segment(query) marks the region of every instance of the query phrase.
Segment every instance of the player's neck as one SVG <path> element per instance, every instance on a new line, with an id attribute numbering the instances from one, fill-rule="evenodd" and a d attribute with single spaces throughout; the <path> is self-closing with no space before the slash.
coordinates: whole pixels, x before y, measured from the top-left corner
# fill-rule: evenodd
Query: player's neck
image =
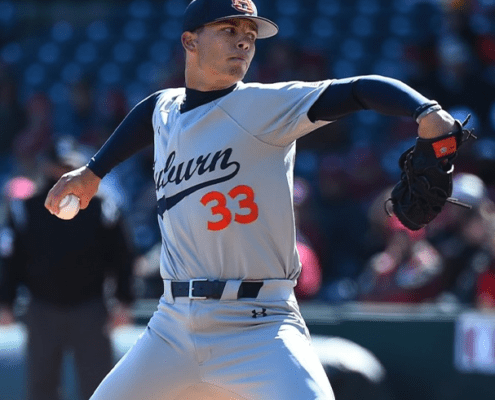
<path id="1" fill-rule="evenodd" d="M 240 80 L 232 77 L 225 78 L 216 78 L 206 77 L 204 73 L 196 69 L 195 71 L 191 72 L 192 69 L 186 68 L 185 75 L 185 84 L 186 88 L 204 92 L 216 91 L 221 90 L 227 89 L 235 85 Z"/>
<path id="2" fill-rule="evenodd" d="M 207 92 L 224 90 L 236 85 L 237 82 L 228 81 L 224 81 L 212 83 L 207 83 L 193 82 L 186 80 L 186 89 L 190 89 L 202 92 Z"/>
<path id="3" fill-rule="evenodd" d="M 204 104 L 208 103 L 226 95 L 233 91 L 236 87 L 237 83 L 225 89 L 210 91 L 205 91 L 205 92 L 190 88 L 186 87 L 186 94 L 185 99 L 181 106 L 180 111 L 183 113 L 191 110 Z"/>

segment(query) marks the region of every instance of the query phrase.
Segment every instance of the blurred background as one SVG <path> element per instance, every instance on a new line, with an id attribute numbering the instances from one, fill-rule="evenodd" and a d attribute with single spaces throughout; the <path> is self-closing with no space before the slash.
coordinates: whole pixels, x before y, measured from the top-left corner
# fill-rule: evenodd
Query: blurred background
<path id="1" fill-rule="evenodd" d="M 303 311 L 339 400 L 352 399 L 377 399 L 434 400 L 470 398 L 492 399 L 495 392 L 495 85 L 495 0 L 257 0 L 259 13 L 275 21 L 280 27 L 279 36 L 257 42 L 257 53 L 245 81 L 271 82 L 293 80 L 313 81 L 374 73 L 399 79 L 436 101 L 461 121 L 469 114 L 478 139 L 462 147 L 456 164 L 454 197 L 472 205 L 471 211 L 447 204 L 441 215 L 426 229 L 412 234 L 385 213 L 384 203 L 400 175 L 397 161 L 401 153 L 414 143 L 417 127 L 413 119 L 386 117 L 366 110 L 321 128 L 299 140 L 295 172 L 295 198 L 299 247 L 303 270 L 297 289 Z M 53 143 L 75 145 L 80 156 L 87 161 L 111 134 L 130 109 L 147 95 L 163 88 L 183 86 L 183 53 L 179 39 L 186 0 L 82 1 L 42 1 L 0 0 L 0 227 L 5 226 L 10 202 L 31 198 L 43 180 L 41 165 Z M 117 167 L 101 182 L 101 196 L 112 199 L 123 215 L 135 253 L 133 265 L 134 320 L 111 330 L 116 360 L 127 350 L 151 315 L 163 288 L 158 269 L 160 238 L 157 224 L 151 149 L 147 149 Z M 29 293 L 20 288 L 15 307 L 16 324 L 0 324 L 0 400 L 24 399 L 26 331 L 22 319 L 29 300 Z M 62 398 L 78 399 L 77 384 L 69 354 L 64 372 Z M 0 249 L 10 246 L 7 228 L 0 232 Z"/>

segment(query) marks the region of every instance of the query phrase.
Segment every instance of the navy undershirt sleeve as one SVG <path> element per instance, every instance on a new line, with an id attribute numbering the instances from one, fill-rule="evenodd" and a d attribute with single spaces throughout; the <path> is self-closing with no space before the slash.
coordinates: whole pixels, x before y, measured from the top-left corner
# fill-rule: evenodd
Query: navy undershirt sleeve
<path id="1" fill-rule="evenodd" d="M 153 144 L 154 138 L 154 132 L 152 122 L 152 118 L 157 99 L 161 92 L 156 92 L 140 102 L 132 109 L 101 148 L 91 159 L 87 166 L 99 177 L 102 178 L 113 168 L 141 150 Z"/>
<path id="2" fill-rule="evenodd" d="M 360 110 L 372 110 L 384 115 L 397 116 L 408 116 L 412 117 L 416 109 L 430 100 L 419 93 L 404 83 L 395 79 L 373 75 L 334 80 L 313 105 L 308 112 L 309 119 L 314 122 L 318 120 L 333 121 Z"/>

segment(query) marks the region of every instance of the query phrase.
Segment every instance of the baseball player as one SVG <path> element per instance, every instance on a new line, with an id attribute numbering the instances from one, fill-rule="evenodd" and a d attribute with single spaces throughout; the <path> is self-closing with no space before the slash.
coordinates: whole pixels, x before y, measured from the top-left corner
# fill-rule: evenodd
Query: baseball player
<path id="1" fill-rule="evenodd" d="M 185 50 L 185 87 L 160 90 L 137 104 L 86 166 L 64 175 L 48 194 L 45 205 L 50 212 L 57 213 L 60 200 L 70 192 L 81 198 L 81 209 L 87 207 L 101 180 L 112 168 L 144 147 L 154 144 L 154 176 L 162 241 L 161 264 L 164 292 L 157 309 L 140 338 L 103 381 L 91 400 L 177 399 L 186 392 L 202 390 L 232 399 L 294 400 L 335 399 L 321 363 L 311 346 L 308 331 L 299 311 L 293 289 L 300 272 L 295 233 L 293 207 L 293 169 L 296 140 L 323 125 L 357 111 L 367 109 L 390 115 L 417 118 L 419 137 L 436 137 L 452 130 L 455 120 L 438 105 L 399 81 L 378 76 L 367 76 L 316 82 L 290 82 L 263 84 L 242 82 L 255 53 L 256 40 L 274 36 L 279 28 L 271 21 L 259 16 L 252 0 L 194 0 L 186 8 L 181 42 Z"/>

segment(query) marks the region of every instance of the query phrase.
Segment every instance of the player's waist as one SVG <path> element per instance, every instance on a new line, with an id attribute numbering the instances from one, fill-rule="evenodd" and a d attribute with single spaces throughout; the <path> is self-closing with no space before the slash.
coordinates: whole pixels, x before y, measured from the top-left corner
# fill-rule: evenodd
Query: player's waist
<path id="1" fill-rule="evenodd" d="M 288 300 L 294 297 L 294 281 L 286 279 L 274 279 L 250 281 L 234 280 L 217 280 L 193 279 L 186 281 L 175 281 L 166 279 L 164 281 L 164 297 L 168 302 L 172 302 L 177 298 L 187 298 L 195 300 L 216 299 L 221 301 L 225 301 L 243 299 L 252 299 L 273 301 L 280 300 Z"/>

